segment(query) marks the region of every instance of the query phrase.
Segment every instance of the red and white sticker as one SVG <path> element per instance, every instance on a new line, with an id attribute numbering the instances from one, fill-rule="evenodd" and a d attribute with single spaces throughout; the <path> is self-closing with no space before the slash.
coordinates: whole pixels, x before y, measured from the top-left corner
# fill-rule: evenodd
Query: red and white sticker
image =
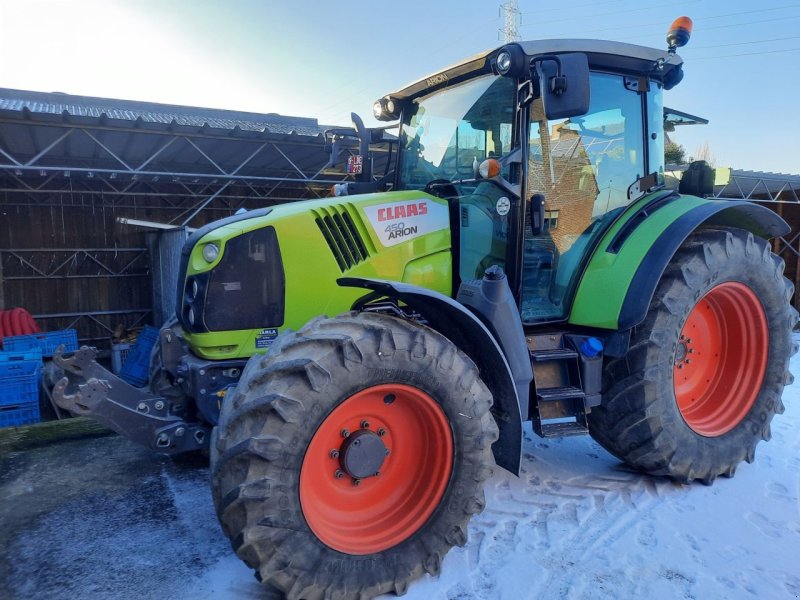
<path id="1" fill-rule="evenodd" d="M 449 228 L 449 212 L 447 206 L 425 199 L 401 201 L 364 207 L 364 211 L 382 245 L 388 247 L 408 241 L 429 233 Z"/>
<path id="2" fill-rule="evenodd" d="M 361 174 L 363 171 L 363 157 L 360 155 L 350 155 L 347 160 L 347 174 Z"/>

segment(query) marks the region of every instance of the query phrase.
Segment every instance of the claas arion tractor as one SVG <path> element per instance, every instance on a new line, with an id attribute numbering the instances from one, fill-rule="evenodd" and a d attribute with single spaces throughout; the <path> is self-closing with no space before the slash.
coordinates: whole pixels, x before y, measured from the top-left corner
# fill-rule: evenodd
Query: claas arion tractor
<path id="1" fill-rule="evenodd" d="M 682 18 L 670 30 L 667 51 L 614 42 L 564 39 L 509 43 L 409 85 L 375 102 L 376 118 L 399 123 L 394 175 L 338 185 L 332 197 L 258 209 L 217 221 L 194 232 L 183 247 L 175 319 L 163 328 L 155 351 L 149 390 L 132 388 L 97 365 L 89 347 L 58 359 L 66 374 L 54 391 L 61 406 L 97 420 L 158 451 L 173 453 L 209 449 L 213 495 L 221 525 L 241 560 L 290 598 L 358 598 L 404 590 L 425 572 L 435 574 L 449 548 L 466 543 L 468 520 L 484 508 L 484 482 L 496 466 L 518 474 L 525 421 L 544 438 L 588 433 L 614 456 L 644 473 L 710 484 L 719 475 L 732 476 L 740 461 L 752 461 L 757 443 L 769 437 L 771 419 L 781 411 L 797 314 L 789 302 L 794 291 L 768 241 L 789 231 L 775 213 L 749 202 L 713 200 L 664 188 L 663 94 L 682 80 L 682 60 L 674 51 L 688 40 L 690 20 Z M 368 154 L 355 163 L 369 173 Z M 374 133 L 358 125 L 362 142 Z"/>

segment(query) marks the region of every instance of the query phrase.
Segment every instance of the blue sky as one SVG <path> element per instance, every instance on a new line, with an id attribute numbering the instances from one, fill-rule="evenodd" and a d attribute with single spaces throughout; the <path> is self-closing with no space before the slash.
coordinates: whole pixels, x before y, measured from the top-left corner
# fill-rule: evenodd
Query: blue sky
<path id="1" fill-rule="evenodd" d="M 0 87 L 6 87 L 316 117 L 324 124 L 348 124 L 350 110 L 368 118 L 374 99 L 420 77 L 486 49 L 499 46 L 499 2 L 485 0 L 377 2 L 354 0 L 349 2 L 245 0 L 0 0 Z M 686 63 L 684 82 L 666 95 L 666 105 L 711 119 L 709 126 L 680 128 L 673 136 L 692 156 L 706 142 L 717 164 L 745 169 L 800 173 L 800 126 L 798 104 L 800 97 L 800 1 L 772 0 L 751 4 L 742 0 L 679 0 L 668 4 L 651 0 L 562 0 L 554 4 L 520 0 L 521 20 L 519 31 L 523 39 L 580 37 L 609 39 L 665 48 L 664 35 L 673 18 L 686 14 L 694 19 L 694 33 L 689 45 L 680 51 Z"/>

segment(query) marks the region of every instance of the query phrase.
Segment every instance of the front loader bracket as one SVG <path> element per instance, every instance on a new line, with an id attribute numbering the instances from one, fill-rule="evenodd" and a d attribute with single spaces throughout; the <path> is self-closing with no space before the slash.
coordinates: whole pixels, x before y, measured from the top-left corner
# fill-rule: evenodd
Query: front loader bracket
<path id="1" fill-rule="evenodd" d="M 209 427 L 196 422 L 189 422 L 180 417 L 170 414 L 169 402 L 162 397 L 154 395 L 146 388 L 136 388 L 96 363 L 97 350 L 84 346 L 71 355 L 64 355 L 60 348 L 53 357 L 54 362 L 65 374 L 55 385 L 52 395 L 57 405 L 77 415 L 89 417 L 140 444 L 159 452 L 173 454 L 207 448 L 209 437 Z"/>

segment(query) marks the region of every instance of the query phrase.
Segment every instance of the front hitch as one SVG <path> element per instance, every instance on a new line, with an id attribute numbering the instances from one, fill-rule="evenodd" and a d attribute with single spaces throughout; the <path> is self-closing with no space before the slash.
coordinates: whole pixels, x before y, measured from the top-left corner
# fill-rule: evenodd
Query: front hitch
<path id="1" fill-rule="evenodd" d="M 201 449 L 208 446 L 209 427 L 196 422 L 190 422 L 169 413 L 169 405 L 164 398 L 151 394 L 148 390 L 134 387 L 96 363 L 97 350 L 83 345 L 75 354 L 65 356 L 61 347 L 52 358 L 65 375 L 56 384 L 53 390 L 53 398 L 58 406 L 78 415 L 89 417 L 137 443 L 159 452 L 173 454 Z"/>

